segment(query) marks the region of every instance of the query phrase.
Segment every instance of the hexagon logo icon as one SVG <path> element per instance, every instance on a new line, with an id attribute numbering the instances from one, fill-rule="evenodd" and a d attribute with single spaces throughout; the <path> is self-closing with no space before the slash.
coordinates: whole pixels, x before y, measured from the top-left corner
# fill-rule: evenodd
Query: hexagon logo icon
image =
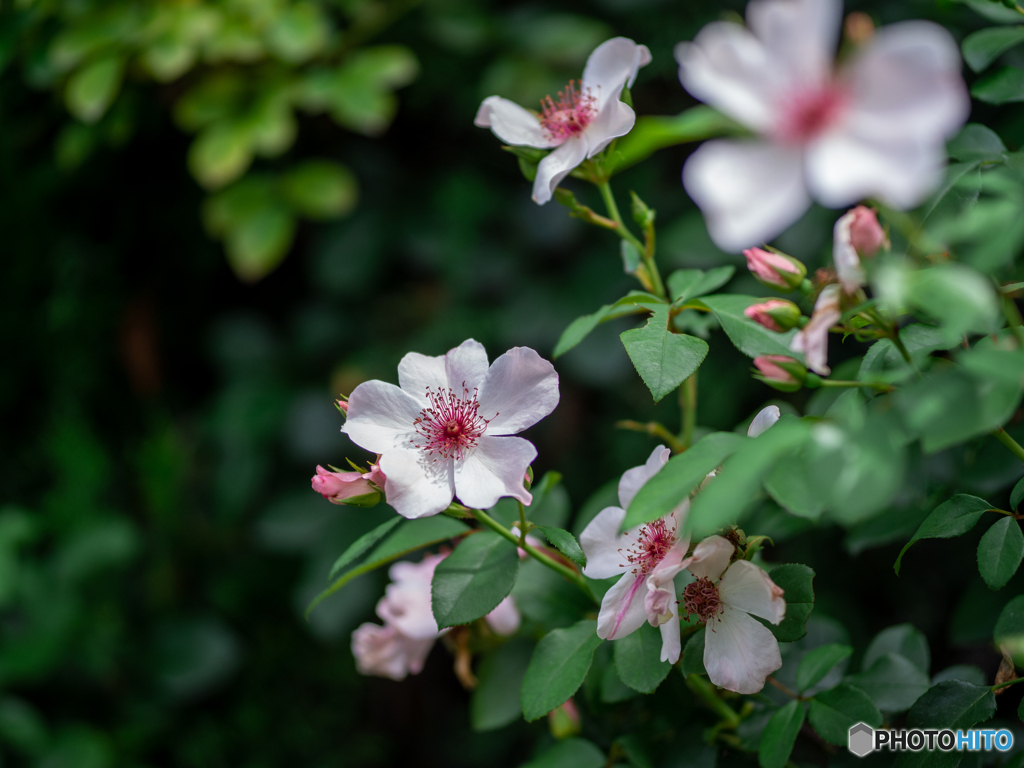
<path id="1" fill-rule="evenodd" d="M 874 732 L 873 728 L 862 722 L 860 722 L 851 727 L 848 734 L 848 748 L 850 752 L 859 757 L 864 757 L 873 751 L 873 736 Z"/>

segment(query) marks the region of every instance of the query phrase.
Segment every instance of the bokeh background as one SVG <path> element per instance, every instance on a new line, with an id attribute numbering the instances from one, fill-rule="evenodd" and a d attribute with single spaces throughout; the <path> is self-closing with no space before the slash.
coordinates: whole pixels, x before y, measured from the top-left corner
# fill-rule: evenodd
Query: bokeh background
<path id="1" fill-rule="evenodd" d="M 331 506 L 308 487 L 315 465 L 368 458 L 344 437 L 331 398 L 370 378 L 395 379 L 395 365 L 407 350 L 438 354 L 472 336 L 493 355 L 522 344 L 548 355 L 567 323 L 632 289 L 612 239 L 588 230 L 556 204 L 534 206 L 514 158 L 471 121 L 482 97 L 497 93 L 530 106 L 578 75 L 592 47 L 618 33 L 649 45 L 655 61 L 642 71 L 632 95 L 639 114 L 673 115 L 693 104 L 677 82 L 671 48 L 714 18 L 742 11 L 742 2 L 647 0 L 523 3 L 464 0 L 202 0 L 143 3 L 93 0 L 20 0 L 0 6 L 0 351 L 0 765 L 44 768 L 519 765 L 547 737 L 545 721 L 475 734 L 446 649 L 438 643 L 423 674 L 400 683 L 357 676 L 348 640 L 383 592 L 383 572 L 359 579 L 304 620 L 301 614 L 345 546 L 389 513 Z M 936 667 L 970 661 L 990 672 L 999 660 L 987 644 L 998 608 L 1021 589 L 1020 576 L 998 595 L 983 588 L 967 545 L 933 541 L 910 552 L 900 579 L 890 569 L 896 552 L 930 508 L 922 482 L 901 497 L 901 523 L 822 530 L 764 508 L 748 531 L 775 536 L 774 560 L 807 562 L 818 571 L 816 615 L 839 619 L 859 644 L 883 627 L 909 619 L 929 635 Z M 614 429 L 616 419 L 659 419 L 678 429 L 678 407 L 670 398 L 655 407 L 616 337 L 631 321 L 606 324 L 558 362 L 563 397 L 557 411 L 528 434 L 540 449 L 535 471 L 560 470 L 574 510 L 652 450 L 650 437 Z M 685 147 L 669 147 L 614 181 L 622 206 L 634 188 L 657 210 L 662 269 L 743 263 L 715 249 L 678 181 Z M 714 326 L 693 320 L 712 348 L 699 374 L 701 426 L 730 430 L 776 394 L 748 377 L 749 364 Z M 998 500 L 1020 470 L 1001 446 L 986 440 L 915 461 L 916 476 Z M 969 4 L 888 0 L 853 4 L 881 23 L 908 17 L 938 18 L 959 37 L 987 23 Z M 777 243 L 813 267 L 827 262 L 833 213 L 815 209 Z M 630 701 L 596 708 L 586 734 L 596 741 L 646 715 Z M 1024 138 L 1024 119 L 1013 107 L 981 114 L 1014 150 Z M 682 685 L 673 675 L 657 694 L 662 717 L 672 717 Z M 797 394 L 784 400 L 804 412 L 822 412 L 827 402 Z M 762 295 L 741 267 L 728 291 Z M 864 353 L 851 341 L 832 350 L 836 360 Z M 572 181 L 579 198 L 597 207 L 597 196 Z"/>

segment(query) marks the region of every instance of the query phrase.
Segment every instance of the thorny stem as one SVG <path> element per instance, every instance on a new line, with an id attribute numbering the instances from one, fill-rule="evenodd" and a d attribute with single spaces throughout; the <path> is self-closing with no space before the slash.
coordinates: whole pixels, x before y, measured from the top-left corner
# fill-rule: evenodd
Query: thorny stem
<path id="1" fill-rule="evenodd" d="M 680 388 L 679 393 L 682 412 L 682 424 L 681 441 L 682 446 L 685 450 L 691 446 L 694 428 L 696 424 L 697 390 L 697 373 L 696 371 L 683 382 Z"/>
<path id="2" fill-rule="evenodd" d="M 525 541 L 525 534 L 521 539 L 481 510 L 472 510 L 476 519 L 518 547 L 526 551 L 529 555 L 576 585 L 591 599 L 596 603 L 597 601 L 586 582 L 580 573 L 548 556 Z"/>
<path id="3" fill-rule="evenodd" d="M 720 698 L 711 684 L 696 674 L 691 674 L 686 677 L 687 685 L 703 702 L 717 714 L 722 717 L 728 727 L 735 729 L 741 721 L 739 714 Z"/>
<path id="4" fill-rule="evenodd" d="M 1024 463 L 1024 448 L 1015 440 L 1001 427 L 990 434 L 1002 443 L 1019 459 Z"/>
<path id="5" fill-rule="evenodd" d="M 639 241 L 626 226 L 623 221 L 614 198 L 609 182 L 606 180 L 596 183 L 611 219 L 616 225 L 616 230 L 620 237 L 629 243 L 637 250 L 648 272 L 653 292 L 662 299 L 666 298 L 666 292 L 659 272 L 654 262 L 653 253 L 653 237 L 649 239 L 649 247 Z"/>
<path id="6" fill-rule="evenodd" d="M 666 441 L 673 453 L 681 453 L 687 446 L 683 443 L 663 425 L 657 422 L 651 422 L 643 423 L 631 420 L 623 420 L 616 422 L 615 428 L 646 433 L 650 436 L 656 436 Z"/>

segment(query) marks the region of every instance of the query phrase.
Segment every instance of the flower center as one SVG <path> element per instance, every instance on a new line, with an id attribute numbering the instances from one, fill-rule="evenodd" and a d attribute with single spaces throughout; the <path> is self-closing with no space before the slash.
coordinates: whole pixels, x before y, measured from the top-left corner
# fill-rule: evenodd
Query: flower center
<path id="1" fill-rule="evenodd" d="M 434 455 L 446 459 L 450 458 L 463 459 L 466 450 L 475 446 L 490 420 L 480 417 L 476 388 L 471 393 L 463 382 L 462 393 L 458 395 L 451 389 L 438 388 L 436 392 L 427 387 L 426 395 L 429 404 L 414 421 L 414 428 L 417 434 L 411 441 L 415 447 L 422 449 L 429 455 Z"/>
<path id="2" fill-rule="evenodd" d="M 539 119 L 542 127 L 553 140 L 565 140 L 580 134 L 594 118 L 596 114 L 596 98 L 576 88 L 576 81 L 570 81 L 565 90 L 558 93 L 558 102 L 549 95 L 541 100 L 542 111 Z"/>
<path id="3" fill-rule="evenodd" d="M 779 106 L 780 118 L 777 127 L 777 134 L 783 142 L 799 144 L 806 142 L 816 137 L 834 124 L 844 111 L 847 101 L 845 91 L 832 83 L 825 86 L 794 91 L 787 95 Z"/>
<path id="4" fill-rule="evenodd" d="M 676 539 L 673 531 L 669 529 L 664 520 L 660 519 L 640 528 L 637 541 L 634 545 L 627 549 L 625 553 L 626 560 L 634 567 L 632 572 L 646 574 L 655 568 L 675 544 Z"/>
<path id="5" fill-rule="evenodd" d="M 688 614 L 695 614 L 699 616 L 700 620 L 706 623 L 714 619 L 722 611 L 722 604 L 717 587 L 709 578 L 701 577 L 685 587 L 682 595 L 684 608 Z"/>

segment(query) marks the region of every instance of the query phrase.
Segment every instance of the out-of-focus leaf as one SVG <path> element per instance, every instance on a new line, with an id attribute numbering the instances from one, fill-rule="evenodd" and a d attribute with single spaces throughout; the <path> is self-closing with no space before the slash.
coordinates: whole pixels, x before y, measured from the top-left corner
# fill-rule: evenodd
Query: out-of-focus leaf
<path id="1" fill-rule="evenodd" d="M 730 294 L 719 294 L 701 298 L 700 302 L 707 306 L 716 315 L 733 344 L 744 354 L 752 358 L 768 354 L 786 355 L 798 359 L 802 359 L 802 354 L 790 351 L 789 347 L 796 330 L 780 333 L 771 331 L 743 315 L 746 308 L 762 300 L 754 297 Z"/>
<path id="2" fill-rule="evenodd" d="M 550 632 L 539 642 L 533 654 L 523 682 L 521 700 L 524 716 L 527 721 L 537 720 L 569 699 L 581 685 L 591 665 L 593 654 L 602 641 L 596 634 L 597 622 L 593 620 L 584 620 L 564 629 L 557 629 Z"/>
<path id="3" fill-rule="evenodd" d="M 875 661 L 887 653 L 896 653 L 911 661 L 923 672 L 928 673 L 930 668 L 930 651 L 925 636 L 918 630 L 910 624 L 901 624 L 882 630 L 872 641 L 866 651 L 861 663 L 864 670 L 872 667 Z"/>
<path id="4" fill-rule="evenodd" d="M 652 627 L 646 621 L 638 630 L 620 639 L 613 641 L 613 646 L 616 666 L 620 679 L 628 686 L 643 693 L 652 693 L 667 676 L 671 668 L 671 663 L 661 661 L 662 642 L 660 629 Z"/>
<path id="5" fill-rule="evenodd" d="M 1024 101 L 1024 71 L 1015 67 L 1004 67 L 996 72 L 977 81 L 971 89 L 971 95 L 980 101 L 996 105 Z"/>
<path id="6" fill-rule="evenodd" d="M 599 748 L 589 741 L 581 738 L 571 738 L 558 743 L 536 758 L 523 765 L 522 768 L 600 768 L 606 764 L 606 758 Z"/>
<path id="7" fill-rule="evenodd" d="M 777 710 L 770 719 L 763 733 L 758 750 L 758 763 L 761 768 L 783 768 L 788 761 L 806 714 L 806 708 L 803 702 L 793 700 Z"/>
<path id="8" fill-rule="evenodd" d="M 651 392 L 655 403 L 674 390 L 700 366 L 707 354 L 709 348 L 706 342 L 695 337 L 671 332 L 668 327 L 669 311 L 668 305 L 658 305 L 645 326 L 623 332 L 620 338 L 635 368 Z"/>
<path id="9" fill-rule="evenodd" d="M 287 63 L 294 64 L 305 62 L 322 51 L 328 43 L 331 30 L 330 22 L 319 5 L 312 2 L 300 2 L 283 9 L 277 16 L 267 32 L 267 42 L 274 54 Z"/>
<path id="10" fill-rule="evenodd" d="M 69 78 L 65 92 L 65 100 L 68 110 L 80 120 L 86 123 L 93 123 L 99 120 L 107 111 L 116 97 L 121 85 L 124 69 L 124 60 L 119 56 L 107 56 L 91 63 L 76 72 Z"/>
<path id="11" fill-rule="evenodd" d="M 1024 666 L 1024 595 L 1018 595 L 1009 601 L 1000 613 L 993 632 L 993 636 L 997 646 L 1006 648 L 1019 666 Z"/>
<path id="12" fill-rule="evenodd" d="M 977 552 L 979 571 L 988 586 L 993 589 L 999 589 L 1005 585 L 1018 569 L 1024 556 L 1024 535 L 1021 531 L 1019 522 L 1011 517 L 1003 517 L 986 531 L 979 543 Z"/>
<path id="13" fill-rule="evenodd" d="M 948 143 L 948 151 L 950 156 L 962 162 L 980 161 L 985 162 L 1000 162 L 1005 160 L 1007 150 L 999 136 L 992 129 L 977 123 L 969 123 Z M 1024 30 L 1024 26 L 1017 29 Z"/>
<path id="14" fill-rule="evenodd" d="M 689 638 L 684 647 L 682 658 L 681 669 L 683 675 L 698 674 L 703 675 L 707 674 L 704 665 L 703 659 L 705 647 L 705 635 L 706 629 L 702 627 Z"/>
<path id="15" fill-rule="evenodd" d="M 799 640 L 806 634 L 806 622 L 814 607 L 813 580 L 815 576 L 814 570 L 803 564 L 786 564 L 773 567 L 769 573 L 771 580 L 785 592 L 786 610 L 785 616 L 779 625 L 774 625 L 766 621 L 761 621 L 775 636 L 780 642 L 791 642 Z"/>
<path id="16" fill-rule="evenodd" d="M 478 684 L 473 692 L 470 703 L 470 721 L 474 731 L 488 731 L 503 727 L 517 720 L 521 715 L 519 693 L 533 649 L 533 642 L 523 639 L 506 643 L 484 656 L 477 673 Z"/>
<path id="17" fill-rule="evenodd" d="M 356 560 L 388 534 L 403 520 L 397 516 L 392 518 L 360 537 L 345 550 L 334 563 L 328 576 L 328 581 L 332 580 L 339 571 Z"/>
<path id="18" fill-rule="evenodd" d="M 927 674 L 922 671 L 912 662 L 899 654 L 887 653 L 877 659 L 869 669 L 860 673 L 849 677 L 847 681 L 867 694 L 878 709 L 887 713 L 897 713 L 909 709 L 920 696 L 929 688 L 930 682 Z"/>
<path id="19" fill-rule="evenodd" d="M 314 160 L 305 162 L 287 171 L 281 178 L 281 186 L 284 197 L 297 212 L 306 217 L 316 219 L 324 219 L 347 215 L 355 206 L 358 196 L 358 185 L 354 176 L 349 169 L 340 164 L 324 160 Z"/>
<path id="20" fill-rule="evenodd" d="M 684 143 L 699 141 L 717 136 L 739 133 L 744 131 L 737 123 L 707 106 L 696 106 L 674 117 L 648 116 L 638 118 L 632 131 L 616 143 L 615 154 L 606 167 L 607 172 L 616 173 L 645 159 L 659 149 Z"/>
<path id="21" fill-rule="evenodd" d="M 985 512 L 992 508 L 988 502 L 977 497 L 964 494 L 958 494 L 936 508 L 922 523 L 914 535 L 901 551 L 894 565 L 894 570 L 898 575 L 903 555 L 917 541 L 928 538 L 950 538 L 962 535 L 973 528 Z"/>
<path id="22" fill-rule="evenodd" d="M 242 125 L 229 121 L 220 121 L 202 131 L 190 147 L 188 157 L 189 168 L 198 181 L 207 189 L 218 189 L 239 178 L 249 167 L 253 158 L 253 150 L 249 133 Z"/>
<path id="23" fill-rule="evenodd" d="M 980 30 L 969 35 L 964 39 L 961 46 L 964 60 L 973 71 L 980 72 L 986 68 L 1004 52 L 1024 41 L 1024 25 L 1014 27 L 993 27 Z"/>
<path id="24" fill-rule="evenodd" d="M 841 683 L 834 688 L 817 694 L 810 700 L 808 718 L 812 727 L 825 740 L 838 746 L 846 746 L 850 728 L 858 722 L 863 722 L 873 727 L 881 726 L 883 719 L 882 715 L 866 693 L 854 686 L 847 683 Z"/>

